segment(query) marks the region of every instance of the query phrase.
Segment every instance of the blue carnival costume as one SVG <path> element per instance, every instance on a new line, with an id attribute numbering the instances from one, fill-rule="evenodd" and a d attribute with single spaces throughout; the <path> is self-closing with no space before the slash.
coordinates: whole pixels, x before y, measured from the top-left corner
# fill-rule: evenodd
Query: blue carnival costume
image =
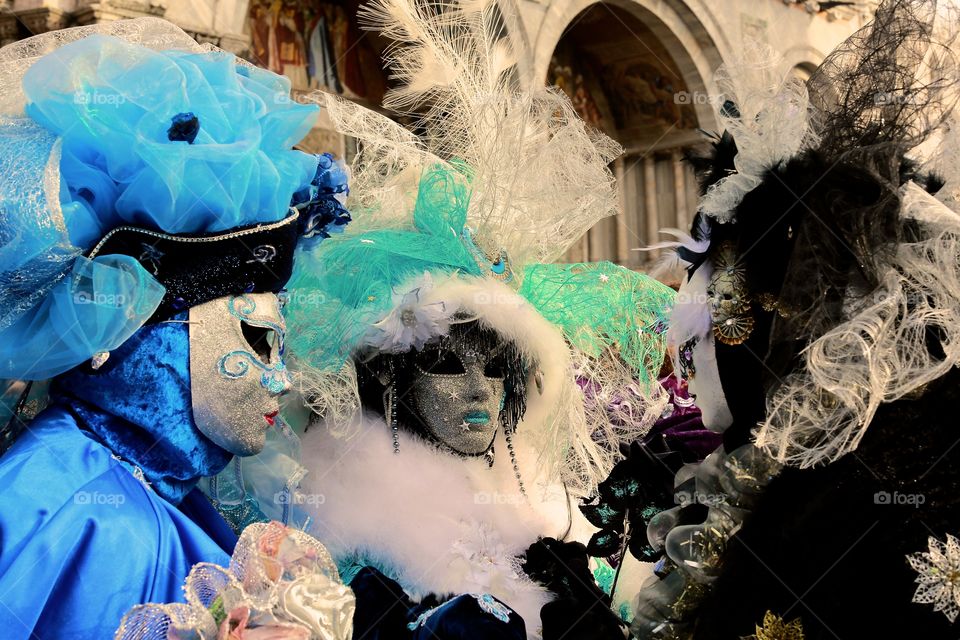
<path id="1" fill-rule="evenodd" d="M 43 638 L 109 638 L 125 611 L 138 602 L 179 600 L 182 581 L 192 565 L 200 561 L 227 562 L 236 537 L 204 499 L 190 490 L 200 476 L 223 468 L 231 456 L 201 435 L 192 422 L 189 389 L 187 326 L 178 322 L 146 325 L 118 349 L 97 372 L 84 364 L 56 379 L 51 392 L 51 406 L 38 416 L 0 461 L 0 524 L 3 536 L 0 558 L 0 617 L 13 637 L 28 636 L 31 630 Z"/>
<path id="2" fill-rule="evenodd" d="M 233 457 L 198 431 L 192 414 L 187 309 L 223 296 L 279 291 L 290 275 L 299 217 L 289 206 L 295 193 L 307 193 L 317 174 L 317 157 L 291 149 L 310 130 L 317 108 L 291 102 L 286 79 L 242 63 L 229 54 L 199 46 L 176 28 L 158 19 L 108 24 L 92 35 L 89 29 L 48 34 L 6 47 L 0 56 L 23 81 L 4 101 L 0 138 L 0 378 L 29 380 L 52 379 L 49 407 L 33 421 L 0 461 L 0 625 L 6 638 L 111 638 L 124 613 L 137 603 L 181 600 L 180 588 L 192 564 L 203 561 L 225 564 L 237 538 L 194 487 L 201 477 L 219 473 Z M 299 211 L 311 210 L 301 196 L 296 203 Z"/>

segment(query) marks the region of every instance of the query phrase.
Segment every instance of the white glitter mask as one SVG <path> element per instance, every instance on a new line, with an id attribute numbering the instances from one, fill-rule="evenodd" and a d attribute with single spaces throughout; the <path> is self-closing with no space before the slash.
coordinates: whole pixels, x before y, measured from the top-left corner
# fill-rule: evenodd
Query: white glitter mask
<path id="1" fill-rule="evenodd" d="M 463 342 L 453 340 L 447 348 L 426 350 L 415 357 L 412 394 L 417 414 L 433 437 L 457 452 L 469 455 L 478 455 L 487 451 L 492 444 L 500 423 L 500 414 L 504 400 L 504 375 L 500 357 L 496 353 L 484 352 L 467 336 Z"/>
<path id="2" fill-rule="evenodd" d="M 285 327 L 277 295 L 270 293 L 255 293 L 221 298 L 193 307 L 189 311 L 190 363 L 192 404 L 195 423 L 200 431 L 220 447 L 236 455 L 246 456 L 258 454 L 264 446 L 267 429 L 272 426 L 279 410 L 277 396 L 290 388 L 290 380 L 282 359 Z"/>
<path id="3" fill-rule="evenodd" d="M 722 432 L 733 423 L 733 419 L 725 398 L 717 364 L 714 337 L 711 330 L 692 345 L 687 343 L 672 348 L 689 351 L 690 367 L 681 367 L 681 372 L 687 380 L 689 393 L 695 397 L 695 405 L 701 409 L 703 423 L 708 429 L 718 432 Z M 685 280 L 678 292 L 678 298 L 694 301 L 705 301 L 709 299 L 706 289 L 701 266 L 690 280 Z"/>

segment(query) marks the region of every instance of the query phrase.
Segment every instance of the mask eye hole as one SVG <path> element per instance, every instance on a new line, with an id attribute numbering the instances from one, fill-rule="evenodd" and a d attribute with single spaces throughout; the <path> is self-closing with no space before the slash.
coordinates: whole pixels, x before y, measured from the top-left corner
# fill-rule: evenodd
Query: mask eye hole
<path id="1" fill-rule="evenodd" d="M 488 361 L 484 369 L 484 375 L 488 378 L 501 379 L 505 377 L 506 361 L 502 355 L 496 355 Z"/>
<path id="2" fill-rule="evenodd" d="M 255 326 L 241 321 L 241 329 L 245 339 L 261 361 L 267 364 L 270 364 L 272 349 L 275 338 L 275 334 L 273 330 L 268 328 Z"/>
<path id="3" fill-rule="evenodd" d="M 425 374 L 448 375 L 458 375 L 467 373 L 462 363 L 455 353 L 449 350 L 441 350 L 433 349 L 418 353 L 416 357 L 416 364 Z"/>

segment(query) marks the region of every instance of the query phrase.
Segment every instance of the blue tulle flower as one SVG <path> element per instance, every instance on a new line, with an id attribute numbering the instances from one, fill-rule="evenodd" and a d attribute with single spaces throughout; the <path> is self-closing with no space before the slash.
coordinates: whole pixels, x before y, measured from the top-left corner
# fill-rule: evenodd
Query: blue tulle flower
<path id="1" fill-rule="evenodd" d="M 301 208 L 300 223 L 301 245 L 309 247 L 315 242 L 343 232 L 346 226 L 352 219 L 347 209 L 336 199 L 330 197 L 316 200 Z"/>
<path id="2" fill-rule="evenodd" d="M 347 170 L 344 165 L 334 160 L 334 157 L 329 153 L 323 153 L 318 156 L 318 163 L 316 173 L 311 183 L 323 194 L 349 194 Z"/>
<path id="3" fill-rule="evenodd" d="M 305 186 L 294 195 L 291 205 L 300 208 L 325 196 L 341 195 L 343 200 L 349 194 L 347 170 L 344 165 L 336 160 L 331 153 L 323 153 L 316 156 L 316 171 L 309 184 Z"/>
<path id="4" fill-rule="evenodd" d="M 316 173 L 316 157 L 292 149 L 312 127 L 318 107 L 291 101 L 289 80 L 268 71 L 242 66 L 232 54 L 217 52 L 154 51 L 110 36 L 96 35 L 65 45 L 35 62 L 23 78 L 27 115 L 62 139 L 61 173 L 71 199 L 86 209 L 95 229 L 84 230 L 79 238 L 98 237 L 118 224 L 134 224 L 173 233 L 221 231 L 253 223 L 278 221 L 288 214 L 291 196 L 310 182 Z"/>

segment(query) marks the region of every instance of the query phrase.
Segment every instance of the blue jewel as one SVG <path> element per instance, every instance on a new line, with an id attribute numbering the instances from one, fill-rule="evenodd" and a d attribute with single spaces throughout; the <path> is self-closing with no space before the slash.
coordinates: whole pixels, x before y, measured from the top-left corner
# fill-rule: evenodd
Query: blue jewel
<path id="1" fill-rule="evenodd" d="M 167 136 L 170 141 L 186 141 L 189 145 L 193 143 L 199 131 L 199 119 L 193 112 L 183 112 L 175 115 L 171 120 L 172 123 L 167 132 Z"/>
<path id="2" fill-rule="evenodd" d="M 437 612 L 444 605 L 439 605 L 421 613 L 416 620 L 407 624 L 408 630 L 414 631 L 419 627 L 424 625 L 428 618 Z"/>
<path id="3" fill-rule="evenodd" d="M 474 258 L 478 267 L 482 268 L 489 268 L 496 278 L 504 282 L 511 282 L 513 278 L 513 273 L 509 266 L 509 257 L 505 251 L 501 250 L 494 261 L 477 245 L 472 236 L 472 230 L 468 227 L 464 227 L 460 235 L 462 240 Z"/>
<path id="4" fill-rule="evenodd" d="M 176 310 L 183 310 L 186 306 L 186 302 L 183 298 L 178 296 L 179 297 L 175 297 L 171 304 L 172 308 Z"/>
<path id="5" fill-rule="evenodd" d="M 471 594 L 477 601 L 481 609 L 505 623 L 509 623 L 511 610 L 505 605 L 495 599 L 492 595 L 484 593 L 485 594 Z"/>

